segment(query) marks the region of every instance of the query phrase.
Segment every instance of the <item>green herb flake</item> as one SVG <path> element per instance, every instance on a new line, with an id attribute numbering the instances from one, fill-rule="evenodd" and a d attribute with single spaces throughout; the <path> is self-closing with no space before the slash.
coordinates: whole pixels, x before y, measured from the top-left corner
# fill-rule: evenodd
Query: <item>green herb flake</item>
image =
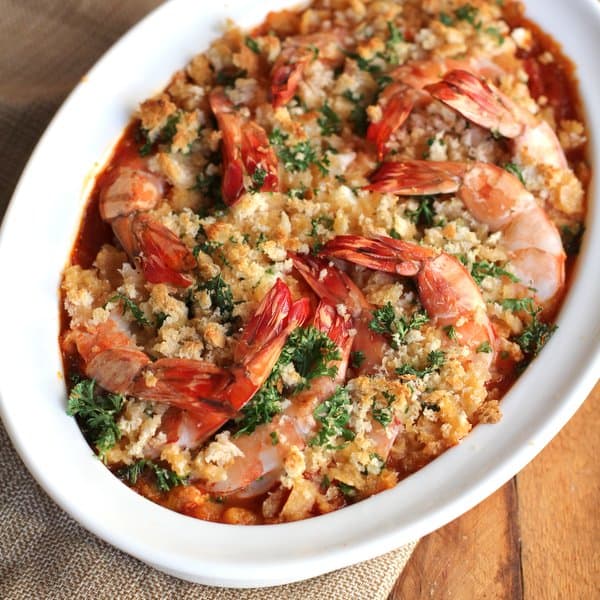
<path id="1" fill-rule="evenodd" d="M 129 311 L 138 323 L 143 326 L 150 326 L 151 324 L 140 307 L 134 302 L 122 293 L 117 293 L 108 300 L 108 302 L 120 302 L 122 306 L 122 313 L 125 314 Z"/>
<path id="2" fill-rule="evenodd" d="M 160 329 L 166 320 L 169 316 L 168 314 L 161 311 L 155 315 L 155 328 Z"/>
<path id="3" fill-rule="evenodd" d="M 316 435 L 308 441 L 310 446 L 323 446 L 328 449 L 341 449 L 350 441 L 354 439 L 355 433 L 347 427 L 350 420 L 351 399 L 347 390 L 342 387 L 338 387 L 333 395 L 317 406 L 313 413 L 315 420 L 319 423 L 320 427 Z M 339 444 L 339 438 L 342 438 L 343 443 Z"/>
<path id="4" fill-rule="evenodd" d="M 486 340 L 479 345 L 476 350 L 477 353 L 490 353 L 492 352 L 492 348 L 489 342 L 489 341 Z"/>
<path id="5" fill-rule="evenodd" d="M 430 410 L 434 412 L 439 412 L 440 410 L 440 406 L 435 403 L 423 402 L 422 401 L 421 406 L 423 410 Z"/>
<path id="6" fill-rule="evenodd" d="M 426 367 L 422 369 L 417 369 L 410 365 L 405 364 L 396 369 L 396 373 L 401 376 L 410 375 L 421 378 L 428 374 L 435 372 L 445 364 L 445 352 L 438 350 L 436 351 L 432 351 L 428 354 Z"/>
<path id="7" fill-rule="evenodd" d="M 439 19 L 442 24 L 449 27 L 453 25 L 454 21 L 452 17 L 446 13 L 442 11 L 439 15 Z"/>
<path id="8" fill-rule="evenodd" d="M 522 184 L 525 185 L 525 181 L 521 170 L 517 164 L 512 162 L 509 162 L 504 165 L 504 169 L 508 172 L 517 177 Z"/>
<path id="9" fill-rule="evenodd" d="M 369 328 L 377 333 L 391 336 L 391 344 L 394 349 L 398 349 L 400 345 L 404 340 L 408 332 L 412 329 L 417 329 L 430 320 L 424 312 L 419 311 L 412 314 L 408 320 L 403 317 L 397 317 L 391 302 L 387 302 L 384 306 L 374 310 L 372 314 L 373 317 L 369 324 Z"/>
<path id="10" fill-rule="evenodd" d="M 199 285 L 197 290 L 206 290 L 210 298 L 212 307 L 219 309 L 221 317 L 226 321 L 231 320 L 234 308 L 233 295 L 230 286 L 224 280 L 220 273 L 214 277 Z"/>
<path id="11" fill-rule="evenodd" d="M 264 183 L 265 179 L 267 175 L 267 172 L 263 167 L 257 166 L 252 175 L 252 185 L 250 189 L 251 194 L 260 191 Z"/>
<path id="12" fill-rule="evenodd" d="M 325 175 L 329 172 L 327 168 L 329 160 L 326 156 L 319 158 L 315 149 L 308 140 L 297 143 L 291 146 L 287 145 L 288 135 L 275 128 L 269 137 L 270 144 L 275 147 L 276 151 L 286 170 L 290 172 L 299 172 L 307 170 L 313 164 L 318 167 L 322 174 Z"/>
<path id="13" fill-rule="evenodd" d="M 322 116 L 317 119 L 317 123 L 320 125 L 322 135 L 326 136 L 340 133 L 342 128 L 341 119 L 329 105 L 327 100 L 320 110 Z"/>
<path id="14" fill-rule="evenodd" d="M 337 482 L 337 485 L 344 496 L 348 499 L 352 499 L 356 497 L 357 491 L 355 487 L 351 485 L 346 484 L 342 482 Z"/>
<path id="15" fill-rule="evenodd" d="M 542 309 L 539 308 L 530 310 L 530 315 L 531 319 L 529 323 L 519 336 L 515 340 L 520 347 L 526 358 L 522 366 L 526 366 L 532 359 L 536 357 L 547 342 L 556 330 L 557 326 L 552 324 L 546 323 L 539 319 L 539 315 Z"/>
<path id="16" fill-rule="evenodd" d="M 360 351 L 353 351 L 350 355 L 350 363 L 351 367 L 358 370 L 366 358 L 364 352 Z"/>
<path id="17" fill-rule="evenodd" d="M 391 393 L 383 391 L 382 395 L 386 403 L 378 402 L 376 397 L 374 398 L 372 403 L 371 410 L 373 418 L 385 428 L 390 425 L 393 419 L 391 405 L 395 398 Z"/>
<path id="18" fill-rule="evenodd" d="M 166 492 L 179 485 L 186 485 L 187 479 L 181 477 L 171 470 L 163 467 L 150 460 L 143 459 L 142 460 L 122 468 L 117 471 L 117 476 L 132 485 L 135 485 L 141 474 L 145 469 L 149 469 L 154 474 L 158 490 L 162 492 Z"/>
<path id="19" fill-rule="evenodd" d="M 471 268 L 471 275 L 477 284 L 481 284 L 481 283 L 485 277 L 506 277 L 517 284 L 520 280 L 515 275 L 504 269 L 494 264 L 487 261 L 482 261 L 480 262 L 474 262 Z"/>
<path id="20" fill-rule="evenodd" d="M 271 439 L 271 442 L 273 446 L 277 445 L 279 442 L 278 432 L 276 431 L 271 431 L 269 435 Z"/>
<path id="21" fill-rule="evenodd" d="M 522 311 L 526 311 L 530 312 L 534 310 L 533 298 L 527 297 L 525 298 L 510 298 L 502 300 L 501 305 L 503 309 L 508 310 L 515 312 Z"/>
<path id="22" fill-rule="evenodd" d="M 400 62 L 396 48 L 396 45 L 404 41 L 403 35 L 396 25 L 392 22 L 388 20 L 387 25 L 389 34 L 389 38 L 386 42 L 386 51 L 383 58 L 391 65 L 396 65 Z"/>
<path id="23" fill-rule="evenodd" d="M 457 340 L 457 335 L 455 327 L 451 325 L 448 325 L 443 328 L 445 332 L 449 339 L 453 340 Z"/>
<path id="24" fill-rule="evenodd" d="M 345 90 L 343 93 L 343 97 L 352 103 L 353 107 L 350 114 L 349 119 L 352 124 L 354 133 L 361 137 L 365 137 L 369 123 L 363 94 L 355 94 L 350 90 Z"/>
<path id="25" fill-rule="evenodd" d="M 359 54 L 350 52 L 346 52 L 346 56 L 351 59 L 356 61 L 357 65 L 360 70 L 374 74 L 380 73 L 382 69 L 380 65 L 375 63 L 375 59 L 366 59 L 360 56 Z"/>
<path id="26" fill-rule="evenodd" d="M 231 67 L 227 67 L 217 73 L 216 80 L 217 84 L 227 87 L 231 87 L 235 85 L 235 81 L 239 78 L 246 77 L 247 71 L 243 69 L 239 69 L 233 66 Z"/>
<path id="27" fill-rule="evenodd" d="M 121 394 L 100 393 L 95 390 L 95 380 L 83 379 L 76 384 L 71 390 L 68 401 L 67 414 L 78 418 L 85 436 L 98 450 L 101 458 L 104 458 L 105 453 L 113 447 L 121 436 L 121 432 L 115 421 L 123 406 L 124 398 Z"/>
<path id="28" fill-rule="evenodd" d="M 495 38 L 499 46 L 503 44 L 505 40 L 504 36 L 503 36 L 497 28 L 493 27 L 489 27 L 485 29 L 485 31 L 490 36 Z"/>
<path id="29" fill-rule="evenodd" d="M 454 13 L 457 19 L 465 21 L 476 27 L 479 27 L 475 20 L 478 14 L 478 8 L 475 7 L 468 3 L 461 6 L 454 11 Z"/>
<path id="30" fill-rule="evenodd" d="M 245 39 L 245 45 L 253 52 L 257 54 L 261 54 L 260 48 L 256 40 L 251 37 L 247 36 Z"/>
<path id="31" fill-rule="evenodd" d="M 434 198 L 430 196 L 424 196 L 418 199 L 419 205 L 416 210 L 405 209 L 405 216 L 410 219 L 413 223 L 427 227 L 433 226 L 435 213 L 433 206 Z"/>

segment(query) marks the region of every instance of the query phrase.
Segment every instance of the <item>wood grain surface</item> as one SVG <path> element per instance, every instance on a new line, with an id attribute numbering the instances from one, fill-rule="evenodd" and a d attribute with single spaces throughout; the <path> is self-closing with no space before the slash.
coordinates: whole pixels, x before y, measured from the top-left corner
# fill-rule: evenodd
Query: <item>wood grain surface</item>
<path id="1" fill-rule="evenodd" d="M 467 513 L 446 526 L 422 539 L 395 585 L 389 600 L 438 599 L 470 600 L 475 599 L 543 600 L 548 599 L 600 599 L 600 384 L 599 382 L 584 404 L 557 437 L 519 474 L 494 494 Z"/>

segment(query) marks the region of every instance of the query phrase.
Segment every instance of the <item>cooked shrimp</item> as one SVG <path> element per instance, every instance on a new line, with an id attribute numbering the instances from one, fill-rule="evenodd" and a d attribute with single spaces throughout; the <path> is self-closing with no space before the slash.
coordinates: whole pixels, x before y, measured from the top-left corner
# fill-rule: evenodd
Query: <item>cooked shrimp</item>
<path id="1" fill-rule="evenodd" d="M 229 205 L 233 205 L 248 188 L 254 191 L 276 191 L 278 187 L 277 158 L 269 143 L 267 136 L 263 128 L 253 121 L 244 121 L 226 95 L 222 86 L 213 89 L 210 95 L 210 106 L 217 120 L 222 136 L 223 173 L 222 180 L 222 194 L 224 202 Z M 253 184 L 248 187 L 244 180 L 245 175 L 253 180 Z"/>
<path id="2" fill-rule="evenodd" d="M 103 388 L 114 393 L 125 393 L 144 400 L 165 403 L 184 410 L 194 422 L 195 430 L 194 442 L 198 443 L 207 438 L 245 405 L 264 383 L 276 362 L 290 332 L 305 321 L 309 313 L 309 300 L 301 299 L 292 303 L 289 288 L 279 279 L 263 299 L 254 315 L 246 325 L 239 342 L 243 352 L 238 351 L 236 365 L 226 370 L 204 361 L 166 358 L 153 362 L 112 319 L 96 326 L 77 329 L 69 334 L 67 343 L 74 342 L 84 363 L 84 372 L 88 377 L 96 379 Z"/>
<path id="3" fill-rule="evenodd" d="M 384 352 L 388 344 L 383 336 L 370 329 L 369 324 L 372 318 L 373 307 L 367 300 L 362 292 L 356 285 L 351 278 L 338 268 L 330 261 L 315 257 L 290 254 L 295 268 L 318 297 L 327 301 L 343 310 L 347 310 L 352 318 L 353 327 L 356 331 L 353 346 L 354 350 L 362 353 L 364 359 L 356 370 L 360 374 L 369 374 L 375 371 L 381 365 Z"/>
<path id="4" fill-rule="evenodd" d="M 114 233 L 124 249 L 133 261 L 140 264 L 146 280 L 152 283 L 167 283 L 179 287 L 188 287 L 192 282 L 181 272 L 192 270 L 196 265 L 196 260 L 185 244 L 171 231 L 147 213 L 158 205 L 164 195 L 164 185 L 161 179 L 145 170 L 123 166 L 117 169 L 106 185 L 100 190 L 99 209 L 102 219 L 111 224 Z"/>
<path id="5" fill-rule="evenodd" d="M 513 153 L 519 162 L 523 162 L 523 156 L 528 156 L 530 161 L 541 164 L 563 169 L 568 168 L 567 161 L 557 136 L 547 122 L 538 118 L 525 109 L 519 106 L 491 83 L 459 68 L 446 73 L 441 81 L 424 86 L 427 92 L 453 109 L 469 120 L 483 127 L 512 140 Z"/>
<path id="6" fill-rule="evenodd" d="M 532 195 L 527 191 L 518 178 L 501 168 L 489 163 L 474 163 L 418 161 L 384 163 L 372 177 L 372 182 L 368 189 L 402 195 L 414 195 L 448 193 L 456 192 L 475 219 L 489 226 L 490 231 L 502 231 L 501 243 L 508 254 L 512 269 L 523 284 L 534 289 L 537 301 L 546 308 L 551 308 L 560 297 L 564 286 L 566 257 L 558 229 Z"/>
<path id="7" fill-rule="evenodd" d="M 269 423 L 259 425 L 252 433 L 235 438 L 232 442 L 239 450 L 239 454 L 226 468 L 227 477 L 223 481 L 207 484 L 208 492 L 220 494 L 235 494 L 240 497 L 251 497 L 265 492 L 272 487 L 283 471 L 284 461 L 292 446 L 303 448 L 318 427 L 313 414 L 317 406 L 332 395 L 338 386 L 344 382 L 352 339 L 349 335 L 348 321 L 336 313 L 335 307 L 323 300 L 317 308 L 312 324 L 315 328 L 324 333 L 336 344 L 340 352 L 340 360 L 331 361 L 328 367 L 336 367 L 335 377 L 324 376 L 313 379 L 309 387 L 290 398 L 290 405 Z"/>
<path id="8" fill-rule="evenodd" d="M 460 59 L 447 58 L 443 59 L 417 61 L 398 67 L 390 74 L 392 81 L 379 96 L 377 105 L 381 107 L 381 118 L 375 122 L 371 122 L 368 128 L 366 137 L 376 145 L 380 161 L 385 153 L 387 143 L 392 134 L 404 123 L 417 103 L 424 101 L 429 101 L 429 94 L 423 91 L 428 85 L 438 81 L 443 74 L 449 71 L 460 68 L 492 76 L 500 74 L 502 70 L 489 60 L 470 58 Z"/>
<path id="9" fill-rule="evenodd" d="M 308 65 L 315 60 L 321 60 L 334 67 L 342 63 L 344 58 L 343 47 L 343 40 L 346 32 L 340 29 L 332 32 L 287 37 L 284 42 L 282 51 L 273 66 L 271 74 L 271 87 L 272 103 L 274 108 L 284 106 L 292 99 Z"/>
<path id="10" fill-rule="evenodd" d="M 477 286 L 462 264 L 455 258 L 445 253 L 438 253 L 415 243 L 398 240 L 384 236 L 369 238 L 360 236 L 344 235 L 331 240 L 321 249 L 321 254 L 333 258 L 339 258 L 368 268 L 416 278 L 417 289 L 421 303 L 434 323 L 442 327 L 453 326 L 460 342 L 474 350 L 486 343 L 493 349 L 495 337 L 490 322 L 487 316 L 485 303 Z M 491 363 L 494 353 L 485 353 Z"/>

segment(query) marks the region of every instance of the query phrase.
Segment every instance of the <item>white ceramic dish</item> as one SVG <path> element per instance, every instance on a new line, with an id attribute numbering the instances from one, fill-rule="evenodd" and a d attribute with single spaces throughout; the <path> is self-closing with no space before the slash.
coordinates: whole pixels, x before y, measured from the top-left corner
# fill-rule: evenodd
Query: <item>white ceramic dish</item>
<path id="1" fill-rule="evenodd" d="M 43 136 L 19 182 L 0 234 L 0 309 L 3 342 L 0 346 L 0 409 L 6 428 L 27 467 L 50 496 L 87 529 L 119 548 L 164 571 L 185 579 L 214 585 L 244 587 L 272 585 L 304 579 L 378 555 L 436 529 L 471 508 L 515 474 L 542 449 L 574 413 L 599 376 L 600 340 L 600 280 L 594 258 L 600 255 L 600 193 L 597 176 L 592 183 L 586 234 L 575 279 L 560 315 L 558 332 L 503 401 L 503 419 L 498 425 L 480 426 L 461 444 L 392 489 L 341 511 L 298 523 L 252 528 L 197 521 L 157 506 L 124 486 L 94 457 L 73 420 L 65 414 L 65 392 L 58 343 L 58 285 L 92 180 L 89 168 L 101 165 L 139 102 L 165 85 L 172 73 L 219 34 L 218 25 L 231 16 L 244 27 L 259 23 L 268 11 L 294 3 L 283 0 L 227 2 L 222 6 L 187 0 L 175 0 L 160 7 L 114 46 L 72 93 Z M 548 3 L 544 0 L 530 0 L 527 13 L 564 45 L 565 52 L 578 64 L 582 96 L 591 110 L 600 94 L 596 57 L 600 56 L 600 5 L 594 0 Z M 600 169 L 600 113 L 587 111 L 587 125 L 592 137 L 589 149 L 595 174 Z"/>

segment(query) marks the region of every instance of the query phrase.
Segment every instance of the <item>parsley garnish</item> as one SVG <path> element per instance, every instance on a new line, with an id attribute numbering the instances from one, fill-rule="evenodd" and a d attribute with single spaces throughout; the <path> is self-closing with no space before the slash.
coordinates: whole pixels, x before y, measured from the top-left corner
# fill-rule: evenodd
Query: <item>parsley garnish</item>
<path id="1" fill-rule="evenodd" d="M 504 169 L 508 172 L 517 177 L 523 185 L 525 185 L 525 181 L 523 177 L 522 172 L 518 165 L 515 163 L 511 162 L 504 164 Z"/>
<path id="2" fill-rule="evenodd" d="M 446 26 L 452 26 L 454 22 L 453 18 L 445 12 L 441 12 L 439 15 L 439 20 Z"/>
<path id="3" fill-rule="evenodd" d="M 150 460 L 144 459 L 122 468 L 117 471 L 117 476 L 134 486 L 145 469 L 149 469 L 153 472 L 156 479 L 156 484 L 159 491 L 166 492 L 179 485 L 185 485 L 187 482 L 187 478 L 183 478 L 179 476 L 171 470 L 160 466 Z"/>
<path id="4" fill-rule="evenodd" d="M 95 380 L 85 379 L 75 385 L 70 392 L 67 411 L 68 415 L 78 417 L 85 437 L 95 446 L 103 459 L 105 453 L 113 447 L 121 436 L 121 433 L 115 419 L 122 408 L 124 400 L 123 395 L 108 393 L 102 394 L 95 391 Z"/>
<path id="5" fill-rule="evenodd" d="M 377 57 L 369 60 L 362 57 L 358 53 L 345 52 L 346 56 L 351 59 L 356 61 L 358 66 L 360 70 L 368 72 L 372 74 L 381 72 L 381 66 L 373 62 Z"/>
<path id="6" fill-rule="evenodd" d="M 433 206 L 434 198 L 430 196 L 424 196 L 418 199 L 419 205 L 416 210 L 405 209 L 405 215 L 413 222 L 418 225 L 422 225 L 430 228 L 433 224 L 433 220 L 435 213 Z"/>
<path id="7" fill-rule="evenodd" d="M 258 44 L 256 40 L 251 37 L 246 37 L 245 40 L 245 45 L 253 52 L 257 54 L 260 54 L 260 49 Z"/>
<path id="8" fill-rule="evenodd" d="M 239 78 L 245 77 L 247 75 L 247 71 L 243 69 L 239 69 L 233 66 L 231 67 L 227 67 L 217 73 L 216 80 L 217 84 L 222 85 L 227 87 L 231 87 L 235 85 L 235 81 Z"/>
<path id="9" fill-rule="evenodd" d="M 332 217 L 325 215 L 321 215 L 321 216 L 311 219 L 311 230 L 309 234 L 312 238 L 318 236 L 318 227 L 321 226 L 329 230 L 331 230 L 333 226 L 334 220 Z"/>
<path id="10" fill-rule="evenodd" d="M 382 394 L 386 402 L 385 405 L 380 402 L 378 403 L 375 397 L 373 400 L 371 411 L 374 419 L 380 423 L 385 429 L 392 421 L 392 412 L 391 405 L 395 398 L 390 392 L 383 392 Z"/>
<path id="11" fill-rule="evenodd" d="M 451 325 L 448 325 L 443 328 L 447 335 L 449 339 L 453 340 L 457 340 L 457 335 L 455 327 Z"/>
<path id="12" fill-rule="evenodd" d="M 500 277 L 504 276 L 508 277 L 511 281 L 516 283 L 520 281 L 515 275 L 496 265 L 487 261 L 482 261 L 480 262 L 474 262 L 471 269 L 471 274 L 476 283 L 480 284 L 486 276 L 495 277 Z"/>
<path id="13" fill-rule="evenodd" d="M 336 377 L 337 367 L 328 367 L 329 362 L 340 359 L 340 355 L 336 345 L 326 334 L 311 326 L 305 328 L 297 328 L 290 335 L 268 379 L 251 401 L 242 408 L 242 416 L 237 421 L 239 428 L 236 435 L 249 434 L 253 432 L 257 426 L 271 421 L 274 415 L 281 412 L 281 403 L 283 399 L 281 393 L 283 386 L 280 375 L 281 369 L 289 363 L 293 363 L 295 369 L 301 376 L 303 380 L 291 393 L 307 387 L 310 380 L 321 376 Z"/>
<path id="14" fill-rule="evenodd" d="M 353 126 L 354 133 L 359 136 L 364 137 L 368 128 L 368 118 L 366 110 L 366 104 L 363 102 L 364 98 L 363 94 L 355 94 L 350 90 L 345 90 L 343 93 L 343 97 L 353 103 L 353 107 L 351 112 L 349 118 Z"/>
<path id="15" fill-rule="evenodd" d="M 155 317 L 155 326 L 158 330 L 163 325 L 165 321 L 169 316 L 168 314 L 161 311 L 161 312 L 157 313 Z"/>
<path id="16" fill-rule="evenodd" d="M 476 23 L 475 19 L 477 18 L 478 12 L 478 8 L 475 7 L 468 3 L 463 5 L 455 10 L 454 13 L 457 19 L 466 21 L 472 25 L 476 28 L 478 28 L 481 26 L 481 22 Z"/>
<path id="17" fill-rule="evenodd" d="M 344 496 L 348 499 L 354 498 L 355 497 L 357 492 L 355 487 L 351 485 L 346 484 L 342 482 L 337 482 L 337 484 L 340 490 Z"/>
<path id="18" fill-rule="evenodd" d="M 360 351 L 353 351 L 350 355 L 350 364 L 352 368 L 356 369 L 360 368 L 366 357 L 365 356 L 364 352 Z"/>
<path id="19" fill-rule="evenodd" d="M 335 450 L 343 448 L 347 442 L 354 439 L 355 433 L 347 427 L 350 417 L 351 400 L 348 391 L 342 387 L 338 387 L 333 395 L 317 406 L 313 413 L 314 418 L 320 425 L 320 429 L 314 437 L 309 440 L 309 446 L 323 446 L 328 449 L 333 449 Z M 342 444 L 336 443 L 340 437 L 345 441 Z"/>
<path id="20" fill-rule="evenodd" d="M 515 312 L 524 310 L 530 312 L 534 309 L 533 299 L 529 297 L 524 298 L 510 298 L 502 300 L 501 304 L 503 309 L 509 310 Z"/>
<path id="21" fill-rule="evenodd" d="M 424 410 L 428 409 L 434 412 L 438 412 L 440 411 L 440 407 L 437 403 L 422 402 L 421 405 L 422 409 Z"/>
<path id="22" fill-rule="evenodd" d="M 317 121 L 321 129 L 321 134 L 325 136 L 340 133 L 342 126 L 340 117 L 333 110 L 326 101 L 320 110 L 322 117 L 319 117 Z"/>
<path id="23" fill-rule="evenodd" d="M 134 302 L 122 293 L 117 293 L 108 300 L 108 302 L 121 302 L 122 306 L 122 313 L 125 314 L 129 311 L 138 323 L 143 326 L 150 326 L 151 324 L 145 316 L 141 308 Z"/>
<path id="24" fill-rule="evenodd" d="M 387 302 L 385 305 L 373 311 L 373 318 L 369 324 L 369 328 L 377 333 L 384 334 L 391 336 L 391 345 L 394 349 L 398 349 L 400 345 L 404 340 L 408 332 L 412 329 L 417 329 L 430 320 L 424 312 L 416 312 L 411 315 L 409 321 L 403 317 L 397 317 L 391 302 Z"/>
<path id="25" fill-rule="evenodd" d="M 404 39 L 403 35 L 393 22 L 388 21 L 387 25 L 389 33 L 389 37 L 386 43 L 386 51 L 384 57 L 387 62 L 392 65 L 397 65 L 399 62 L 399 57 L 395 45 L 405 40 Z"/>
<path id="26" fill-rule="evenodd" d="M 423 369 L 419 370 L 407 364 L 405 364 L 395 370 L 398 375 L 413 375 L 420 378 L 437 370 L 445 363 L 445 352 L 438 350 L 429 352 L 427 359 L 427 366 Z"/>
<path id="27" fill-rule="evenodd" d="M 276 149 L 278 156 L 283 163 L 286 170 L 290 172 L 298 172 L 307 170 L 311 164 L 316 165 L 324 176 L 329 173 L 328 168 L 329 160 L 326 156 L 319 159 L 314 148 L 308 140 L 303 141 L 291 146 L 286 145 L 289 135 L 282 132 L 276 127 L 269 137 L 269 141 Z"/>
<path id="28" fill-rule="evenodd" d="M 496 38 L 498 45 L 502 45 L 504 42 L 504 37 L 497 28 L 493 27 L 489 27 L 485 29 L 485 32 L 491 36 Z"/>
<path id="29" fill-rule="evenodd" d="M 278 432 L 276 431 L 271 431 L 269 435 L 270 436 L 272 445 L 277 445 L 279 442 Z"/>
<path id="30" fill-rule="evenodd" d="M 479 353 L 490 353 L 492 352 L 492 348 L 489 342 L 488 340 L 484 341 L 477 347 L 476 352 Z"/>
<path id="31" fill-rule="evenodd" d="M 234 306 L 232 292 L 230 287 L 219 274 L 203 283 L 199 285 L 198 289 L 207 291 L 211 300 L 211 305 L 214 307 L 219 309 L 222 318 L 227 321 L 231 320 Z"/>
<path id="32" fill-rule="evenodd" d="M 252 175 L 252 187 L 250 188 L 250 192 L 253 193 L 259 192 L 264 183 L 265 179 L 267 175 L 267 171 L 258 165 L 254 171 Z"/>
<path id="33" fill-rule="evenodd" d="M 557 326 L 543 322 L 538 318 L 541 308 L 534 309 L 529 310 L 531 320 L 527 326 L 515 340 L 520 347 L 522 351 L 526 356 L 521 366 L 526 366 L 532 359 L 536 357 L 547 342 L 556 330 Z"/>

